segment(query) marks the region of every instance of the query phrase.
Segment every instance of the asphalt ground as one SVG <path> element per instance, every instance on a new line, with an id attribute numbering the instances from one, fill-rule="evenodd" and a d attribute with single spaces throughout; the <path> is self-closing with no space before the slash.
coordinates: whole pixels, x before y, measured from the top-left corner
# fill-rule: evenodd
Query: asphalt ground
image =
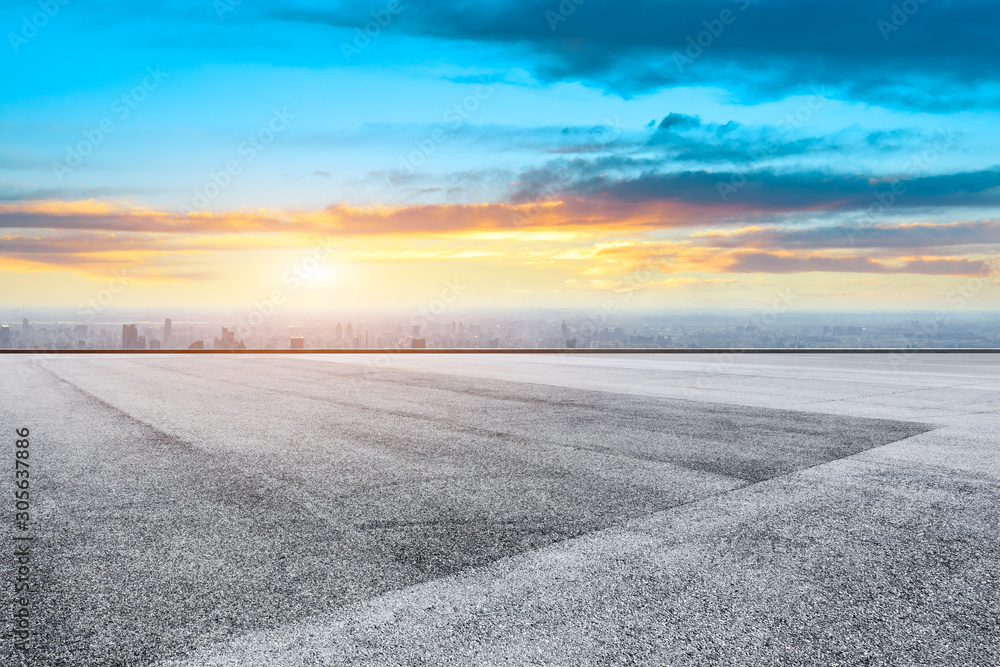
<path id="1" fill-rule="evenodd" d="M 712 367 L 710 360 L 589 357 L 405 358 L 379 370 L 363 357 L 67 356 L 45 359 L 1 357 L 0 425 L 31 430 L 33 567 L 39 590 L 33 601 L 34 664 L 297 664 L 398 663 L 511 664 L 912 663 L 996 664 L 998 653 L 998 530 L 997 363 L 964 359 L 908 361 L 909 366 L 881 369 L 869 359 L 765 357 Z"/>

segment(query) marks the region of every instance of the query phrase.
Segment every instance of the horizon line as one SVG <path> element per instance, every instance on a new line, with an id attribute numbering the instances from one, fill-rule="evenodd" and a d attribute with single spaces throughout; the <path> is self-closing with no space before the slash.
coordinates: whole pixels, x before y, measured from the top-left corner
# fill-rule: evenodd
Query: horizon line
<path id="1" fill-rule="evenodd" d="M 735 354 L 739 353 L 758 354 L 804 354 L 811 353 L 834 354 L 872 354 L 881 353 L 898 354 L 957 353 L 1000 354 L 1000 348 L 962 348 L 619 348 L 597 349 L 571 348 L 356 348 L 276 349 L 261 348 L 241 349 L 82 349 L 0 349 L 0 354 L 36 355 L 63 354 L 374 354 L 543 354 L 551 355 L 572 354 Z"/>

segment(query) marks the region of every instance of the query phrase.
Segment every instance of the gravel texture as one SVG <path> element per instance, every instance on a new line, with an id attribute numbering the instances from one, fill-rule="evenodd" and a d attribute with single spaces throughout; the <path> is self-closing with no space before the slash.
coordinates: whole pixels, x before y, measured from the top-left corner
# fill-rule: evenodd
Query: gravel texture
<path id="1" fill-rule="evenodd" d="M 0 424 L 31 429 L 38 596 L 34 664 L 102 665 L 187 664 L 646 664 L 998 664 L 1000 633 L 1000 456 L 995 428 L 1000 394 L 996 361 L 922 359 L 900 370 L 874 367 L 871 359 L 763 356 L 714 369 L 702 359 L 488 358 L 412 358 L 377 371 L 364 358 L 63 356 L 39 364 L 28 358 L 0 357 L 7 383 L 0 391 Z"/>

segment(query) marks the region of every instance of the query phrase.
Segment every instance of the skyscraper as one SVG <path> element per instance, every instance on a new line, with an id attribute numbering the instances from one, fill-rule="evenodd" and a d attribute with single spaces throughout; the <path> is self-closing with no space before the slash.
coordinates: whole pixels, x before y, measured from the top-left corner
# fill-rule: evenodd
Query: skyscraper
<path id="1" fill-rule="evenodd" d="M 8 325 L 0 325 L 0 347 L 5 348 L 10 347 L 10 329 Z"/>
<path id="2" fill-rule="evenodd" d="M 132 324 L 123 324 L 122 337 L 122 349 L 138 349 L 138 331 L 136 325 Z"/>
<path id="3" fill-rule="evenodd" d="M 172 319 L 168 318 L 164 320 L 163 337 L 163 343 L 166 344 L 170 342 L 172 330 Z"/>
<path id="4" fill-rule="evenodd" d="M 234 331 L 230 331 L 227 327 L 222 327 L 222 331 L 221 338 L 214 338 L 214 349 L 232 349 L 241 348 L 246 349 L 241 339 L 236 339 Z"/>
<path id="5" fill-rule="evenodd" d="M 29 340 L 29 329 L 30 331 L 29 321 L 26 317 L 22 320 L 21 339 L 25 342 Z"/>
<path id="6" fill-rule="evenodd" d="M 341 324 L 338 322 L 336 326 L 335 333 L 335 337 L 338 345 L 342 343 L 343 331 Z"/>

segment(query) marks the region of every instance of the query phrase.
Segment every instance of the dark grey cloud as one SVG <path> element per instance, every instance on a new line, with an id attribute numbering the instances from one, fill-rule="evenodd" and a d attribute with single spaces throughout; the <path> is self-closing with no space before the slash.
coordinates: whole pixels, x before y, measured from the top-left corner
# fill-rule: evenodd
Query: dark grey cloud
<path id="1" fill-rule="evenodd" d="M 607 156 L 597 160 L 578 159 L 525 172 L 514 184 L 511 197 L 515 203 L 553 197 L 553 192 L 585 198 L 599 197 L 634 204 L 669 201 L 695 206 L 744 212 L 843 211 L 873 211 L 880 215 L 893 211 L 931 208 L 1000 206 L 1000 167 L 943 175 L 916 175 L 888 178 L 864 174 L 846 174 L 815 170 L 796 170 L 778 171 L 773 169 L 660 171 L 662 162 L 649 158 L 638 160 L 625 156 Z"/>
<path id="2" fill-rule="evenodd" d="M 705 238 L 713 247 L 726 248 L 752 247 L 791 250 L 860 249 L 894 249 L 905 250 L 967 247 L 1000 244 L 1000 220 L 982 220 L 944 223 L 918 223 L 897 225 L 881 224 L 859 226 L 850 224 L 840 224 L 798 228 L 777 227 L 762 229 L 754 229 L 722 235 L 710 235 Z"/>
<path id="3" fill-rule="evenodd" d="M 816 272 L 945 275 L 971 276 L 981 274 L 985 266 L 983 261 L 971 259 L 917 259 L 895 264 L 887 263 L 879 259 L 862 256 L 837 257 L 785 255 L 764 251 L 749 251 L 736 254 L 733 259 L 724 269 L 729 272 L 740 273 L 789 273 Z"/>
<path id="4" fill-rule="evenodd" d="M 855 157 L 876 152 L 883 158 L 890 151 L 911 150 L 933 143 L 934 137 L 910 128 L 900 128 L 890 131 L 864 131 L 854 126 L 828 135 L 806 136 L 797 128 L 777 124 L 769 126 L 749 126 L 733 121 L 721 123 L 705 123 L 698 117 L 673 112 L 663 119 L 645 143 L 645 148 L 655 147 L 672 160 L 707 164 L 722 163 L 763 163 L 793 156 L 814 156 L 819 152 L 838 153 L 850 152 Z M 952 136 L 949 141 L 956 142 L 956 138 Z"/>
<path id="5" fill-rule="evenodd" d="M 1000 6 L 993 0 L 723 0 L 518 0 L 498 2 L 462 0 L 402 0 L 403 10 L 392 20 L 391 31 L 449 40 L 507 45 L 532 59 L 537 75 L 548 80 L 588 80 L 625 96 L 670 86 L 697 84 L 720 85 L 754 99 L 775 97 L 823 83 L 832 85 L 845 97 L 888 105 L 943 110 L 987 107 L 997 99 L 997 90 L 985 90 L 1000 80 Z M 270 16 L 286 20 L 346 27 L 361 25 L 386 8 L 383 0 L 363 2 L 304 2 L 275 4 Z"/>

